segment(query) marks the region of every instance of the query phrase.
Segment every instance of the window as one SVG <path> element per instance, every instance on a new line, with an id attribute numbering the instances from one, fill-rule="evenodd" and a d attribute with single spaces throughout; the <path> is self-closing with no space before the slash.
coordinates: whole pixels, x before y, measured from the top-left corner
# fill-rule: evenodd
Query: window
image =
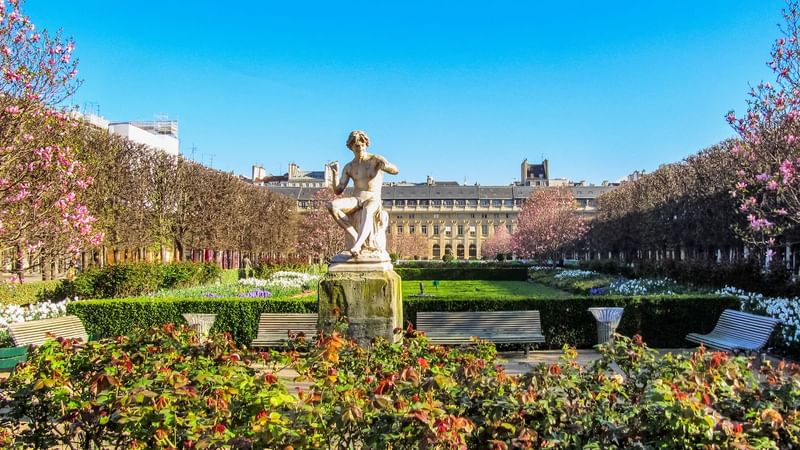
<path id="1" fill-rule="evenodd" d="M 478 203 L 477 199 L 469 199 L 471 200 L 467 200 L 467 205 L 471 207 L 476 207 Z"/>
<path id="2" fill-rule="evenodd" d="M 408 206 L 413 206 L 413 207 L 417 206 L 417 200 L 408 200 L 407 203 Z"/>
<path id="3" fill-rule="evenodd" d="M 403 228 L 404 228 L 402 224 L 398 224 L 400 225 L 397 225 L 397 232 L 398 234 L 403 233 Z"/>
<path id="4" fill-rule="evenodd" d="M 395 206 L 399 206 L 401 207 L 405 206 L 405 200 L 395 200 Z"/>
<path id="5" fill-rule="evenodd" d="M 480 202 L 480 206 L 483 207 L 489 207 L 490 205 L 490 200 L 488 199 L 481 199 Z"/>
<path id="6" fill-rule="evenodd" d="M 482 215 L 481 213 L 481 218 L 486 219 L 488 218 L 488 214 L 484 213 Z"/>
<path id="7" fill-rule="evenodd" d="M 511 234 L 513 234 L 513 226 L 512 224 L 508 224 L 507 227 L 508 232 Z"/>
<path id="8" fill-rule="evenodd" d="M 443 203 L 445 207 L 452 207 L 453 205 L 453 200 L 444 200 Z"/>
<path id="9" fill-rule="evenodd" d="M 470 236 L 474 237 L 476 233 L 476 227 L 474 226 L 470 226 L 469 228 L 469 232 Z"/>
<path id="10" fill-rule="evenodd" d="M 451 236 L 451 227 L 449 226 L 445 226 L 445 236 Z"/>
<path id="11" fill-rule="evenodd" d="M 425 199 L 426 200 L 420 200 L 419 203 L 420 206 L 425 206 L 426 208 L 429 204 L 429 200 Z"/>
<path id="12" fill-rule="evenodd" d="M 386 208 L 391 208 L 393 204 L 393 201 L 391 200 L 383 200 L 383 206 Z"/>
<path id="13" fill-rule="evenodd" d="M 445 255 L 452 255 L 452 248 L 451 244 L 446 244 L 445 247 Z"/>
<path id="14" fill-rule="evenodd" d="M 488 236 L 489 232 L 489 228 L 488 224 L 485 224 L 481 225 L 481 234 L 484 236 Z"/>
<path id="15" fill-rule="evenodd" d="M 433 258 L 440 258 L 441 256 L 440 252 L 440 248 L 439 244 L 433 244 L 432 249 L 432 254 Z"/>
<path id="16" fill-rule="evenodd" d="M 438 236 L 440 233 L 440 228 L 438 224 L 437 225 L 433 225 L 433 234 L 434 236 Z"/>
<path id="17" fill-rule="evenodd" d="M 464 258 L 464 254 L 465 248 L 463 244 L 458 244 L 457 247 L 457 255 L 456 253 L 457 258 L 462 259 Z"/>
<path id="18" fill-rule="evenodd" d="M 422 234 L 427 236 L 428 232 L 427 226 L 428 225 L 425 224 L 421 225 L 421 234 Z"/>
<path id="19" fill-rule="evenodd" d="M 502 201 L 498 199 L 494 199 L 496 200 L 492 200 L 492 207 L 501 207 L 502 205 Z"/>
<path id="20" fill-rule="evenodd" d="M 469 258 L 472 259 L 476 259 L 477 257 L 477 248 L 475 244 L 470 244 L 469 247 Z"/>
<path id="21" fill-rule="evenodd" d="M 461 236 L 464 235 L 464 226 L 461 224 L 460 223 L 457 227 L 457 235 Z"/>
<path id="22" fill-rule="evenodd" d="M 308 205 L 308 201 L 307 201 L 304 200 L 299 202 L 301 208 L 306 208 Z"/>
<path id="23" fill-rule="evenodd" d="M 415 214 L 410 214 L 407 216 L 411 219 L 414 219 L 415 218 Z"/>
<path id="24" fill-rule="evenodd" d="M 466 205 L 466 201 L 464 200 L 458 200 L 456 201 L 457 206 L 462 207 L 464 207 Z"/>
<path id="25" fill-rule="evenodd" d="M 503 201 L 503 205 L 506 207 L 513 207 L 513 201 L 512 199 L 508 199 Z"/>
<path id="26" fill-rule="evenodd" d="M 416 230 L 416 229 L 415 225 L 409 225 L 409 234 L 415 234 Z"/>
<path id="27" fill-rule="evenodd" d="M 398 219 L 402 219 L 403 217 L 404 216 L 399 214 L 395 217 Z"/>
<path id="28" fill-rule="evenodd" d="M 433 199 L 435 200 L 432 200 L 432 205 L 437 207 L 440 206 L 441 206 L 441 200 L 437 199 Z"/>

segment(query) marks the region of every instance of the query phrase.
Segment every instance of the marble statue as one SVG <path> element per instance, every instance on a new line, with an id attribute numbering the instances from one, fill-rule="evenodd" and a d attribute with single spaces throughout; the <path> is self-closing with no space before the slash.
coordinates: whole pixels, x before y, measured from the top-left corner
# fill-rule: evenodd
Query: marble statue
<path id="1" fill-rule="evenodd" d="M 370 143 L 369 138 L 365 132 L 358 130 L 350 133 L 346 145 L 354 154 L 353 160 L 346 164 L 340 175 L 337 162 L 332 164 L 334 192 L 339 195 L 344 192 L 351 179 L 354 187 L 351 195 L 334 199 L 327 204 L 327 208 L 335 220 L 346 232 L 346 250 L 334 256 L 331 263 L 387 263 L 390 259 L 386 247 L 386 230 L 388 226 L 388 213 L 382 209 L 381 192 L 384 172 L 393 175 L 399 173 L 399 169 L 381 156 L 366 152 Z"/>

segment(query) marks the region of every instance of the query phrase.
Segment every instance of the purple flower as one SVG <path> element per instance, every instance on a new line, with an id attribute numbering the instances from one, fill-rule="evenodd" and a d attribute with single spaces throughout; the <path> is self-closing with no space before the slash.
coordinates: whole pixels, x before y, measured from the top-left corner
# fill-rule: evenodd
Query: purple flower
<path id="1" fill-rule="evenodd" d="M 255 289 L 245 293 L 240 294 L 239 297 L 250 298 L 267 298 L 272 296 L 272 293 L 269 291 L 261 289 Z"/>
<path id="2" fill-rule="evenodd" d="M 215 298 L 221 297 L 221 295 L 216 293 L 210 292 L 203 294 L 204 297 Z"/>

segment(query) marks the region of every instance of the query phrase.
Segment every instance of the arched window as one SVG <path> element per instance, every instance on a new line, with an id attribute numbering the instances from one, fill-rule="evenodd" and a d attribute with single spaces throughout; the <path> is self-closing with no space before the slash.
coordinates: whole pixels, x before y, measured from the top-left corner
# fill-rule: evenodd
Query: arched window
<path id="1" fill-rule="evenodd" d="M 470 244 L 469 249 L 469 258 L 472 259 L 476 259 L 477 257 L 477 246 L 474 244 Z"/>
<path id="2" fill-rule="evenodd" d="M 432 249 L 432 254 L 433 258 L 437 258 L 441 257 L 440 250 L 440 245 L 438 244 L 433 244 Z"/>
<path id="3" fill-rule="evenodd" d="M 445 255 L 452 255 L 452 248 L 451 244 L 446 244 L 445 247 Z"/>
<path id="4" fill-rule="evenodd" d="M 464 258 L 465 252 L 465 248 L 463 244 L 458 244 L 457 247 L 457 258 L 462 259 Z"/>

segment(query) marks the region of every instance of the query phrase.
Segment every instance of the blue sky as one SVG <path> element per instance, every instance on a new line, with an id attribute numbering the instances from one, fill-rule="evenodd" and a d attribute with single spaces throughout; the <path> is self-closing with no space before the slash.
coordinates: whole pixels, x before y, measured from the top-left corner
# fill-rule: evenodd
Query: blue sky
<path id="1" fill-rule="evenodd" d="M 722 117 L 731 109 L 743 111 L 748 84 L 771 78 L 765 64 L 781 18 L 782 0 L 624 2 L 441 1 L 369 2 L 135 2 L 27 0 L 26 9 L 39 28 L 62 29 L 75 39 L 82 85 L 73 102 L 78 105 L 99 105 L 101 115 L 112 120 L 149 120 L 161 112 L 180 121 L 181 151 L 189 157 L 195 145 L 195 159 L 221 169 L 249 175 L 251 163 L 261 163 L 272 173 L 283 173 L 291 160 L 306 169 L 319 169 L 326 160 L 348 160 L 352 156 L 343 144 L 350 129 L 365 129 L 372 139 L 373 147 L 401 168 L 396 180 L 423 181 L 425 176 L 468 183 L 507 184 L 518 178 L 521 159 L 538 160 L 544 155 L 551 161 L 551 176 L 591 181 L 615 180 L 637 169 L 653 170 L 665 162 L 673 162 L 734 134 Z"/>

